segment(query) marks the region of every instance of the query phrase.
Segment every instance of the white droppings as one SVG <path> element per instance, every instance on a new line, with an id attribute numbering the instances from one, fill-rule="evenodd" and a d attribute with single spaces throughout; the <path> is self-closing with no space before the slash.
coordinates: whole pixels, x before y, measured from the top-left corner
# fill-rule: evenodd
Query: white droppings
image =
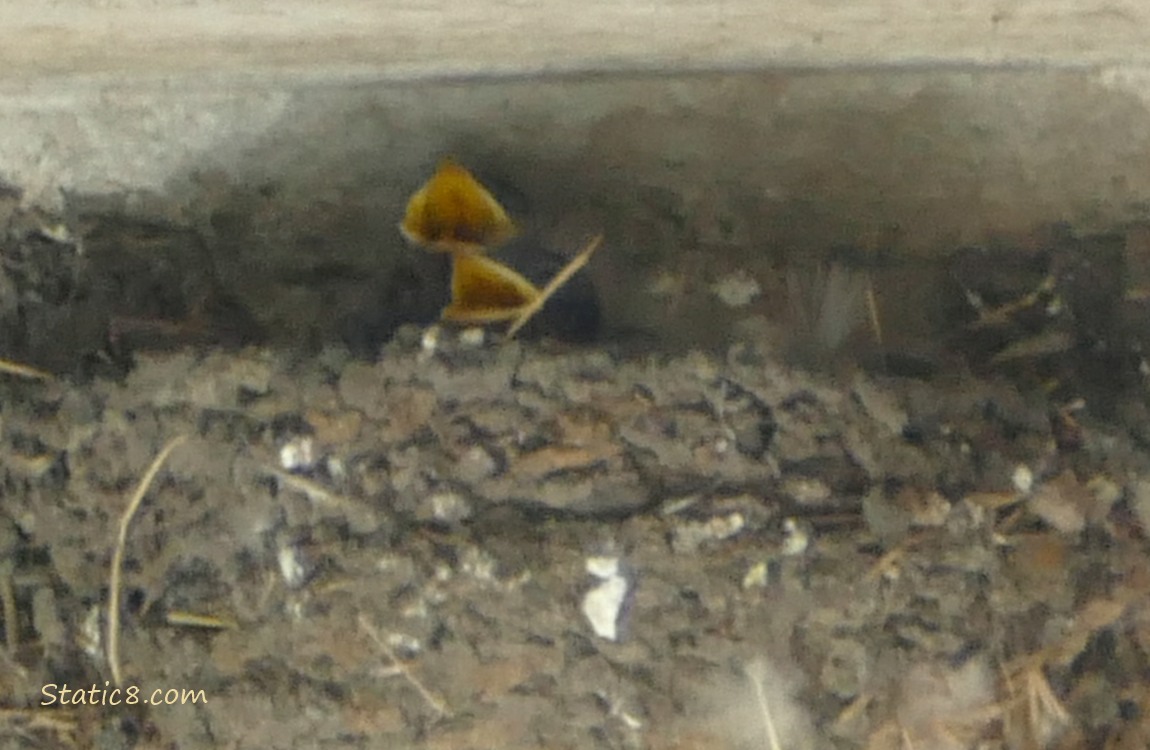
<path id="1" fill-rule="evenodd" d="M 618 574 L 603 580 L 586 594 L 582 603 L 582 611 L 596 635 L 607 640 L 616 641 L 618 637 L 618 622 L 623 603 L 627 594 L 628 586 L 626 579 Z"/>
<path id="2" fill-rule="evenodd" d="M 75 237 L 71 230 L 63 223 L 53 223 L 51 224 L 42 224 L 39 228 L 39 234 L 46 239 L 52 242 L 65 245 L 76 245 Z"/>
<path id="3" fill-rule="evenodd" d="M 627 728 L 632 731 L 637 731 L 643 728 L 643 722 L 628 712 L 620 710 L 616 715 Z"/>
<path id="4" fill-rule="evenodd" d="M 77 641 L 83 651 L 94 661 L 103 661 L 103 653 L 101 623 L 101 608 L 94 604 L 88 611 L 81 626 Z"/>
<path id="5" fill-rule="evenodd" d="M 469 327 L 460 332 L 458 337 L 459 343 L 463 346 L 471 348 L 479 348 L 483 346 L 486 340 L 486 332 L 484 328 L 480 327 Z"/>
<path id="6" fill-rule="evenodd" d="M 784 519 L 783 528 L 785 537 L 779 553 L 784 556 L 795 556 L 803 554 L 809 546 L 810 540 L 810 534 L 793 518 Z"/>
<path id="7" fill-rule="evenodd" d="M 618 575 L 619 569 L 619 559 L 615 557 L 600 556 L 600 557 L 588 557 L 585 562 L 585 570 L 590 574 L 603 580 L 609 579 Z"/>
<path id="8" fill-rule="evenodd" d="M 439 326 L 433 325 L 424 331 L 420 339 L 421 358 L 428 358 L 434 355 L 437 351 L 441 330 Z"/>
<path id="9" fill-rule="evenodd" d="M 1022 494 L 1029 494 L 1033 488 L 1034 482 L 1034 478 L 1033 473 L 1029 467 L 1024 464 L 1019 464 L 1014 470 L 1012 477 L 1012 483 L 1016 491 Z"/>
<path id="10" fill-rule="evenodd" d="M 743 578 L 742 583 L 742 588 L 745 589 L 765 587 L 768 581 L 768 565 L 766 561 L 758 561 L 749 568 Z"/>
<path id="11" fill-rule="evenodd" d="M 741 532 L 746 527 L 746 520 L 742 513 L 734 512 L 729 514 L 713 517 L 705 520 L 684 522 L 676 526 L 672 532 L 671 545 L 675 552 L 685 553 L 694 552 L 702 545 L 711 542 L 725 540 Z"/>
<path id="12" fill-rule="evenodd" d="M 477 547 L 469 546 L 464 551 L 460 560 L 460 572 L 476 580 L 486 583 L 497 581 L 497 561 L 487 552 Z"/>
<path id="13" fill-rule="evenodd" d="M 297 436 L 283 445 L 280 450 L 280 464 L 283 469 L 290 472 L 308 471 L 314 468 L 317 458 L 312 438 L 308 436 Z"/>
<path id="14" fill-rule="evenodd" d="M 306 569 L 296 548 L 290 545 L 280 546 L 277 555 L 277 560 L 282 578 L 289 588 L 295 588 L 301 585 L 306 577 Z"/>
<path id="15" fill-rule="evenodd" d="M 386 637 L 386 642 L 388 646 L 398 653 L 408 658 L 418 655 L 422 650 L 422 643 L 417 637 L 404 633 L 390 632 Z"/>
<path id="16" fill-rule="evenodd" d="M 429 498 L 432 514 L 435 520 L 444 523 L 454 524 L 465 520 L 471 516 L 472 512 L 471 506 L 467 498 L 458 493 L 450 491 L 435 493 Z"/>
<path id="17" fill-rule="evenodd" d="M 595 556 L 585 559 L 585 570 L 600 581 L 597 585 L 587 592 L 583 599 L 581 609 L 596 635 L 607 640 L 617 641 L 620 614 L 629 589 L 628 581 L 621 572 L 620 558 L 607 556 Z"/>

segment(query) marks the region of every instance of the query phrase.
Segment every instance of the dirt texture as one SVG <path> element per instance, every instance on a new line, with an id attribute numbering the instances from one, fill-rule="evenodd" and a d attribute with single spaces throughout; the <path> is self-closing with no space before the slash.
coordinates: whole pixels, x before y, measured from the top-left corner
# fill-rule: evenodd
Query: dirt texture
<path id="1" fill-rule="evenodd" d="M 187 299 L 213 300 L 211 280 L 161 268 L 146 279 L 101 269 L 95 279 L 122 279 L 121 293 L 91 283 L 81 255 L 48 221 L 12 210 L 5 248 L 0 332 L 9 351 L 62 375 L 8 365 L 0 376 L 0 681 L 0 737 L 5 747 L 184 748 L 761 748 L 1143 748 L 1150 740 L 1150 560 L 1150 466 L 1134 347 L 1112 354 L 1107 369 L 1122 389 L 1106 398 L 1088 352 L 1108 329 L 1083 312 L 1101 304 L 1072 294 L 1085 272 L 1069 249 L 1018 273 L 1010 289 L 981 289 L 954 339 L 974 353 L 966 366 L 917 354 L 879 370 L 845 366 L 820 373 L 791 364 L 775 340 L 750 336 L 721 352 L 651 353 L 610 341 L 582 346 L 401 325 L 374 357 L 355 357 L 338 341 L 300 352 L 262 346 L 252 336 L 187 338 Z M 138 319 L 151 316 L 153 341 L 124 343 L 110 300 Z M 242 330 L 243 316 L 215 299 L 200 331 Z M 1050 313 L 1055 297 L 1080 314 L 1046 329 L 1025 320 L 1037 308 Z M 115 668 L 139 691 L 136 705 L 111 705 Z M 978 263 L 999 261 L 989 250 L 956 255 L 955 268 L 981 280 Z M 1047 244 L 1065 248 L 1100 242 L 1059 235 Z M 177 691 L 172 703 L 145 705 L 156 689 Z M 161 289 L 133 303 L 122 290 Z M 47 343 L 54 330 L 89 336 Z M 1143 241 L 1133 230 L 1116 258 Z M 128 518 L 129 501 L 143 489 L 143 504 Z M 162 242 L 198 241 L 163 231 Z M 114 551 L 125 528 L 122 566 Z"/>

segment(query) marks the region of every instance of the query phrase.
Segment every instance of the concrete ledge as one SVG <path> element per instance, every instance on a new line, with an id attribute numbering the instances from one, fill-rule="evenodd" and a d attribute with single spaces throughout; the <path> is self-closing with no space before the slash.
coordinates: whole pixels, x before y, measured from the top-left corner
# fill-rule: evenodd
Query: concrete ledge
<path id="1" fill-rule="evenodd" d="M 473 96 L 450 94 L 455 85 L 507 82 L 515 110 L 469 119 L 475 134 L 534 112 L 549 122 L 589 121 L 588 108 L 602 116 L 608 109 L 591 94 L 564 101 L 562 81 L 540 94 L 548 104 L 529 103 L 522 81 L 558 74 L 579 76 L 655 72 L 664 76 L 703 71 L 773 71 L 775 83 L 792 91 L 813 72 L 859 72 L 853 81 L 881 81 L 880 71 L 897 72 L 904 92 L 923 85 L 913 74 L 935 71 L 953 83 L 968 73 L 972 82 L 992 79 L 983 73 L 1015 71 L 1037 86 L 1068 80 L 1054 71 L 1076 72 L 1100 89 L 1144 99 L 1150 91 L 1150 7 L 1136 2 L 1003 2 L 996 0 L 936 3 L 896 0 L 844 3 L 741 0 L 680 0 L 670 3 L 477 0 L 469 3 L 338 0 L 318 4 L 301 0 L 207 0 L 186 2 L 65 0 L 37 8 L 16 0 L 0 0 L 0 133 L 0 176 L 23 187 L 30 202 L 58 204 L 58 186 L 85 193 L 160 188 L 181 168 L 255 140 L 278 139 L 276 127 L 294 128 L 290 119 L 323 116 L 306 108 L 309 100 L 347 110 L 374 97 L 385 110 L 406 99 L 400 109 L 439 111 L 458 126 L 468 113 L 451 109 L 503 96 L 488 84 Z M 732 107 L 729 97 L 748 95 L 734 86 L 717 95 L 689 84 L 673 95 L 680 110 Z M 1038 128 L 1037 118 L 1048 118 L 1050 130 L 1070 128 L 1081 109 L 1073 98 L 1016 113 Z M 787 95 L 748 103 L 768 118 L 787 113 Z M 414 96 L 386 84 L 441 83 Z M 327 122 L 328 136 L 358 124 Z M 853 106 L 872 106 L 840 84 Z M 376 122 L 381 137 L 394 123 Z M 569 137 L 561 126 L 552 130 L 554 137 Z M 998 116 L 987 112 L 975 115 L 989 121 Z M 1097 123 L 1104 110 L 1087 115 Z"/>
<path id="2" fill-rule="evenodd" d="M 1128 65 L 1150 60 L 1150 7 L 1133 0 L 1049 1 L 970 0 L 926 3 L 919 0 L 864 0 L 860 2 L 794 2 L 787 0 L 678 0 L 674 2 L 529 0 L 473 0 L 469 2 L 344 0 L 316 3 L 303 0 L 196 0 L 175 2 L 67 0 L 39 8 L 18 0 L 0 2 L 0 49 L 6 50 L 0 81 L 19 84 L 40 75 L 170 76 L 184 74 L 264 74 L 384 77 L 389 79 L 489 75 L 536 75 L 547 72 L 788 67 L 880 66 L 916 64 L 1020 65 Z"/>

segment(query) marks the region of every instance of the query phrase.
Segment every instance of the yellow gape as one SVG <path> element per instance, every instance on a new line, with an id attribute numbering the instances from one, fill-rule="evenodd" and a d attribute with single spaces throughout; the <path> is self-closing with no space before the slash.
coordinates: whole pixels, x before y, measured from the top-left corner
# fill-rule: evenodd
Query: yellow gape
<path id="1" fill-rule="evenodd" d="M 518 230 L 500 204 L 466 169 L 446 158 L 432 177 L 410 198 L 400 230 L 409 241 L 430 250 L 453 253 L 452 299 L 440 316 L 445 321 L 467 325 L 481 325 L 511 321 L 506 336 L 512 337 L 569 278 L 586 264 L 603 239 L 597 236 L 541 290 L 514 269 L 483 254 L 511 238 Z"/>
<path id="2" fill-rule="evenodd" d="M 410 241 L 428 249 L 448 252 L 480 250 L 496 246 L 511 238 L 516 232 L 516 227 L 500 204 L 466 169 L 449 159 L 444 159 L 436 172 L 410 199 L 400 229 Z"/>
<path id="3" fill-rule="evenodd" d="M 453 266 L 451 303 L 442 313 L 442 320 L 467 324 L 483 324 L 511 320 L 518 316 L 522 309 L 539 298 L 540 292 L 531 282 L 514 270 L 481 254 L 464 252 L 455 254 Z"/>

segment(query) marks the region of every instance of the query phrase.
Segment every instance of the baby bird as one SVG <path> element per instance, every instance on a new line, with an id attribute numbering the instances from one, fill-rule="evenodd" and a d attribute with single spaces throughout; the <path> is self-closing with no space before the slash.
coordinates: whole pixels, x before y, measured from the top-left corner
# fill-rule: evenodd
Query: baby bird
<path id="1" fill-rule="evenodd" d="M 451 299 L 440 315 L 443 321 L 464 325 L 487 325 L 506 322 L 508 338 L 523 329 L 528 335 L 548 334 L 570 341 L 589 341 L 597 335 L 601 323 L 598 296 L 589 278 L 577 274 L 601 243 L 598 236 L 570 261 L 528 236 L 521 236 L 517 227 L 493 195 L 464 168 L 450 159 L 442 161 L 436 173 L 410 199 L 399 231 L 412 243 L 434 252 L 446 252 L 452 255 Z M 498 248 L 507 263 L 490 258 L 487 253 Z"/>

